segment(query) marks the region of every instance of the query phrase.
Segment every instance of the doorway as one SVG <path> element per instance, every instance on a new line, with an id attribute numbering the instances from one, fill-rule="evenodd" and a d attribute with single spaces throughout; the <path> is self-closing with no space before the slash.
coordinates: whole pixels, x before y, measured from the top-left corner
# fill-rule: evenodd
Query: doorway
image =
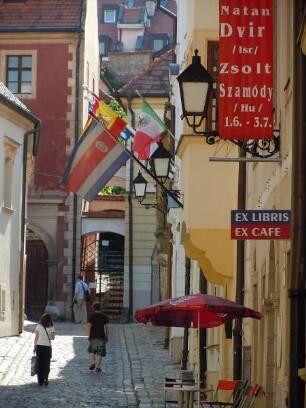
<path id="1" fill-rule="evenodd" d="M 47 250 L 43 241 L 39 239 L 28 239 L 27 236 L 26 249 L 26 283 L 25 306 L 25 311 L 28 319 L 33 320 L 39 320 L 40 316 L 44 313 L 48 298 L 48 268 L 47 264 L 48 256 Z M 31 235 L 30 231 L 29 235 Z"/>

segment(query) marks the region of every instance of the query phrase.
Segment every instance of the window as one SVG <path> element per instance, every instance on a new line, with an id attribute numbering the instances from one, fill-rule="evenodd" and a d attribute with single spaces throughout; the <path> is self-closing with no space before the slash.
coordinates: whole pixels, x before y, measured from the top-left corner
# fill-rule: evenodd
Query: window
<path id="1" fill-rule="evenodd" d="M 164 41 L 161 39 L 154 39 L 153 42 L 153 50 L 157 52 L 157 51 L 161 50 L 164 46 Z"/>
<path id="2" fill-rule="evenodd" d="M 106 43 L 104 41 L 100 41 L 102 42 L 99 42 L 99 55 L 101 56 L 105 56 L 106 54 Z"/>
<path id="3" fill-rule="evenodd" d="M 211 103 L 209 106 L 207 119 L 206 130 L 218 130 L 218 90 L 219 66 L 219 45 L 218 41 L 208 41 L 207 62 L 207 68 L 208 72 L 212 75 L 213 79 L 213 86 L 211 98 Z"/>
<path id="4" fill-rule="evenodd" d="M 7 86 L 12 93 L 17 94 L 31 94 L 32 90 L 32 56 L 30 55 L 17 56 L 13 55 L 7 55 L 7 63 L 6 65 L 7 69 L 6 82 Z"/>
<path id="5" fill-rule="evenodd" d="M 160 51 L 162 49 L 167 45 L 170 43 L 170 37 L 166 34 L 154 34 L 150 36 L 150 42 L 151 50 L 153 50 L 156 52 Z"/>
<path id="6" fill-rule="evenodd" d="M 109 36 L 104 35 L 100 35 L 99 38 L 99 53 L 100 57 L 103 57 L 108 55 L 109 49 L 110 40 Z"/>
<path id="7" fill-rule="evenodd" d="M 0 68 L 0 78 L 4 78 L 5 84 L 10 90 L 13 93 L 23 99 L 36 99 L 36 90 L 37 86 L 36 82 L 37 76 L 37 50 L 26 50 L 22 49 L 12 50 L 5 50 L 1 49 Z"/>
<path id="8" fill-rule="evenodd" d="M 5 316 L 5 310 L 6 310 L 5 306 L 6 302 L 5 295 L 5 286 L 4 284 L 0 284 L 0 320 L 4 320 Z"/>
<path id="9" fill-rule="evenodd" d="M 104 12 L 104 23 L 115 23 L 116 21 L 116 10 L 112 9 L 105 9 Z"/>
<path id="10" fill-rule="evenodd" d="M 4 165 L 3 174 L 4 178 L 3 183 L 3 206 L 7 209 L 12 209 L 13 193 L 13 183 L 14 167 L 14 163 L 17 152 L 19 145 L 11 139 L 6 136 L 3 141 L 4 159 Z"/>

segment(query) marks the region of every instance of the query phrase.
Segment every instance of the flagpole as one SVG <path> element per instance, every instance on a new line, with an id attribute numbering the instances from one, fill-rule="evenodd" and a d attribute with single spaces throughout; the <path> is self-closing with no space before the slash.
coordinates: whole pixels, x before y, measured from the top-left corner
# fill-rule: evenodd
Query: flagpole
<path id="1" fill-rule="evenodd" d="M 152 173 L 132 152 L 120 143 L 118 141 L 112 134 L 109 130 L 103 123 L 103 118 L 102 120 L 102 124 L 101 121 L 94 113 L 90 112 L 90 114 L 95 120 L 98 124 L 103 125 L 104 128 L 108 135 L 121 146 L 123 150 L 125 150 L 128 155 L 147 173 L 162 189 L 164 191 L 176 202 L 180 208 L 183 208 L 183 204 L 181 203 L 173 192 L 165 187 L 161 181 L 159 181 L 157 177 L 153 174 Z"/>

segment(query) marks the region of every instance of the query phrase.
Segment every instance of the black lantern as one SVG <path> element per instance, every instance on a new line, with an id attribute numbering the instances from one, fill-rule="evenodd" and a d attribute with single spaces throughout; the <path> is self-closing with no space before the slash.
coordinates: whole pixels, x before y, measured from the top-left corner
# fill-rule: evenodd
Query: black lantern
<path id="1" fill-rule="evenodd" d="M 213 80 L 211 76 L 201 63 L 201 59 L 198 54 L 198 50 L 196 48 L 195 53 L 192 59 L 192 63 L 177 77 L 179 84 L 183 113 L 181 118 L 186 118 L 188 124 L 194 130 L 199 127 L 206 116 L 212 88 Z M 197 117 L 199 121 L 195 121 Z"/>
<path id="2" fill-rule="evenodd" d="M 182 107 L 182 114 L 181 119 L 186 118 L 188 126 L 192 128 L 193 132 L 197 135 L 202 135 L 206 138 L 206 142 L 211 145 L 215 143 L 219 136 L 218 130 L 207 130 L 200 127 L 207 116 L 207 112 L 210 101 L 213 83 L 213 78 L 201 63 L 197 48 L 191 63 L 177 78 L 179 84 Z M 280 150 L 280 132 L 278 128 L 274 132 L 273 140 L 264 140 L 256 139 L 247 141 L 230 139 L 230 142 L 234 143 L 242 150 L 248 153 L 253 157 L 267 159 L 275 155 Z"/>
<path id="3" fill-rule="evenodd" d="M 163 184 L 168 179 L 172 157 L 169 151 L 164 148 L 162 142 L 158 142 L 158 147 L 151 156 L 150 161 L 151 169 L 156 178 L 158 178 Z"/>
<path id="4" fill-rule="evenodd" d="M 135 193 L 136 198 L 139 203 L 142 203 L 146 195 L 147 183 L 146 179 L 143 177 L 141 172 L 139 171 L 138 175 L 137 176 L 133 181 L 133 182 Z"/>

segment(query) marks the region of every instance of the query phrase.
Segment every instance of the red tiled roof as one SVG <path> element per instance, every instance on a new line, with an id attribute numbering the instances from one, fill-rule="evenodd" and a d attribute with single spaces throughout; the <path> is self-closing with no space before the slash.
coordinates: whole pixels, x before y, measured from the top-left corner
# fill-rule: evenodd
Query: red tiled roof
<path id="1" fill-rule="evenodd" d="M 124 11 L 122 21 L 124 23 L 137 22 L 141 21 L 142 12 L 141 8 L 125 8 Z"/>
<path id="2" fill-rule="evenodd" d="M 0 31 L 19 31 L 23 29 L 26 30 L 61 30 L 76 30 L 80 27 L 81 21 L 83 0 L 27 0 L 23 3 L 5 3 L 4 0 L 0 0 Z"/>
<path id="3" fill-rule="evenodd" d="M 152 63 L 137 75 L 131 80 L 124 85 L 118 92 L 122 96 L 126 95 L 127 93 L 131 91 L 136 95 L 138 90 L 143 96 L 161 96 L 168 95 L 170 90 L 169 75 L 169 64 L 171 61 L 173 50 L 171 49 L 164 54 L 160 57 L 155 59 Z"/>

